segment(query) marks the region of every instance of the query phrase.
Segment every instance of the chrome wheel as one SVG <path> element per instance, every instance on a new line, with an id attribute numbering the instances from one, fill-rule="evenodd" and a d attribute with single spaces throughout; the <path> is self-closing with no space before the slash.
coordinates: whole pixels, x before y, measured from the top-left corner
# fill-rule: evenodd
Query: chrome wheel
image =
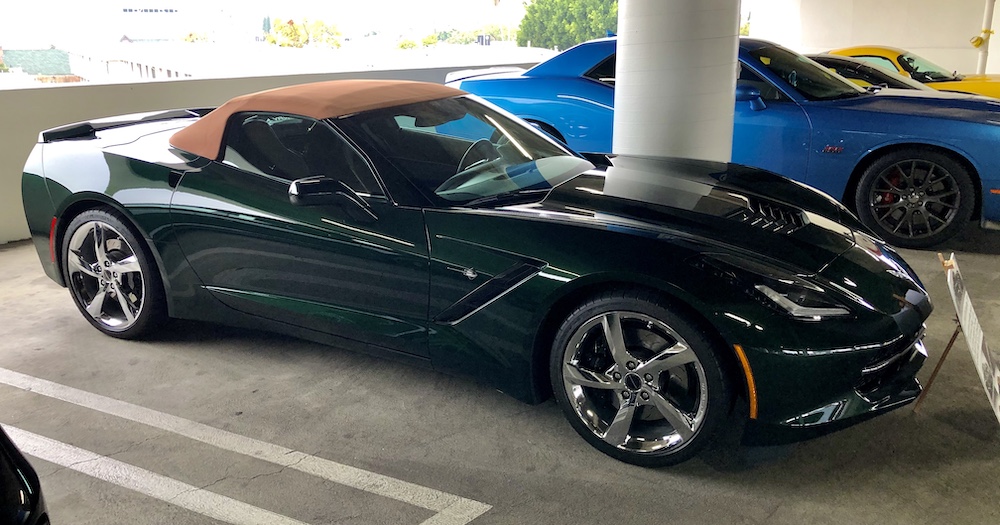
<path id="1" fill-rule="evenodd" d="M 961 206 L 963 197 L 956 179 L 948 169 L 936 163 L 921 159 L 907 159 L 893 164 L 881 171 L 869 187 L 868 200 L 880 228 L 894 235 L 915 239 L 928 238 L 947 228 L 956 218 Z"/>
<path id="2" fill-rule="evenodd" d="M 81 308 L 98 326 L 114 332 L 129 330 L 142 315 L 145 301 L 145 281 L 141 265 L 134 248 L 118 229 L 103 221 L 89 220 L 72 230 L 66 250 L 67 283 Z"/>
<path id="3" fill-rule="evenodd" d="M 690 344 L 675 330 L 662 321 L 641 313 L 617 310 L 602 313 L 587 320 L 572 334 L 563 352 L 561 374 L 563 386 L 571 408 L 587 430 L 608 445 L 631 453 L 672 452 L 687 446 L 702 429 L 709 403 L 709 395 L 705 369 Z"/>

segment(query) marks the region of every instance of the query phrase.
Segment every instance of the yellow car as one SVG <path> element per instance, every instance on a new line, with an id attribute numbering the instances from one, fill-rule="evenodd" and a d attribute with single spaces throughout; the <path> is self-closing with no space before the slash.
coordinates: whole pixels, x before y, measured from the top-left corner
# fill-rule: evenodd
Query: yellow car
<path id="1" fill-rule="evenodd" d="M 938 90 L 979 94 L 994 97 L 1000 97 L 1000 75 L 959 74 L 937 65 L 913 53 L 897 48 L 882 46 L 859 46 L 828 51 L 831 54 L 854 57 L 909 77 Z"/>

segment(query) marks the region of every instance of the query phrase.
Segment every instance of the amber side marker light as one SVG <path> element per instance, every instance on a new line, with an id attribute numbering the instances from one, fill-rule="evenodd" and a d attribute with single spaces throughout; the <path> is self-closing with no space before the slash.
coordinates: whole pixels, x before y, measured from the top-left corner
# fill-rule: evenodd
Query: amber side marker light
<path id="1" fill-rule="evenodd" d="M 758 412 L 757 395 L 755 383 L 750 365 L 743 349 L 741 345 L 735 344 L 734 347 L 743 369 L 747 380 L 749 403 L 749 415 L 750 419 L 757 419 Z"/>
<path id="2" fill-rule="evenodd" d="M 992 188 L 994 189 L 990 189 L 990 193 L 992 194 L 996 194 L 1000 195 L 1000 188 Z"/>

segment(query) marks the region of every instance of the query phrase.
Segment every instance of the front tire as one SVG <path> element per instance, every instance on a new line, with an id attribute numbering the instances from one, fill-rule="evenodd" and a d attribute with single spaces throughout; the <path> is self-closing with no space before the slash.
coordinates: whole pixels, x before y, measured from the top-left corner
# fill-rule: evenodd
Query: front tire
<path id="1" fill-rule="evenodd" d="M 145 249 L 138 233 L 115 214 L 102 209 L 84 211 L 71 221 L 64 235 L 61 251 L 65 281 L 75 304 L 88 322 L 105 334 L 121 339 L 135 339 L 147 334 L 162 323 L 166 317 L 165 296 L 161 279 L 152 259 Z"/>
<path id="2" fill-rule="evenodd" d="M 715 346 L 707 335 L 686 317 L 652 294 L 639 291 L 619 291 L 600 295 L 577 308 L 566 319 L 556 335 L 550 361 L 550 377 L 555 397 L 573 428 L 595 448 L 621 461 L 647 467 L 658 467 L 676 464 L 691 458 L 711 441 L 728 415 L 730 393 Z"/>
<path id="3" fill-rule="evenodd" d="M 959 163 L 947 156 L 936 152 L 917 148 L 910 148 L 888 154 L 878 159 L 866 169 L 860 181 L 855 197 L 856 210 L 861 221 L 890 244 L 906 248 L 925 248 L 945 241 L 957 234 L 971 218 L 975 203 L 975 189 L 968 171 Z"/>

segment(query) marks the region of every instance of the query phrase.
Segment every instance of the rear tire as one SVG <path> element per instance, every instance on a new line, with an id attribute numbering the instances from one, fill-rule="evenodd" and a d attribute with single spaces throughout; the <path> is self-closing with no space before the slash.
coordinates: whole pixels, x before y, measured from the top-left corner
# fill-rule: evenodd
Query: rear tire
<path id="1" fill-rule="evenodd" d="M 621 461 L 647 467 L 660 467 L 680 463 L 692 457 L 712 441 L 728 415 L 731 398 L 730 389 L 714 344 L 698 325 L 654 295 L 643 291 L 627 290 L 601 294 L 577 308 L 566 319 L 556 334 L 550 360 L 550 377 L 555 398 L 572 426 L 586 441 L 602 452 Z"/>
<path id="2" fill-rule="evenodd" d="M 65 282 L 76 305 L 85 318 L 96 328 L 109 336 L 125 339 L 136 339 L 148 334 L 166 320 L 165 292 L 159 273 L 139 234 L 114 212 L 104 209 L 92 209 L 77 215 L 70 223 L 64 235 L 61 250 Z"/>
<path id="3" fill-rule="evenodd" d="M 974 209 L 976 193 L 971 177 L 964 166 L 944 154 L 920 148 L 909 148 L 887 154 L 878 159 L 864 171 L 855 195 L 855 206 L 861 221 L 890 244 L 906 248 L 924 248 L 944 242 L 958 233 L 970 220 Z"/>

